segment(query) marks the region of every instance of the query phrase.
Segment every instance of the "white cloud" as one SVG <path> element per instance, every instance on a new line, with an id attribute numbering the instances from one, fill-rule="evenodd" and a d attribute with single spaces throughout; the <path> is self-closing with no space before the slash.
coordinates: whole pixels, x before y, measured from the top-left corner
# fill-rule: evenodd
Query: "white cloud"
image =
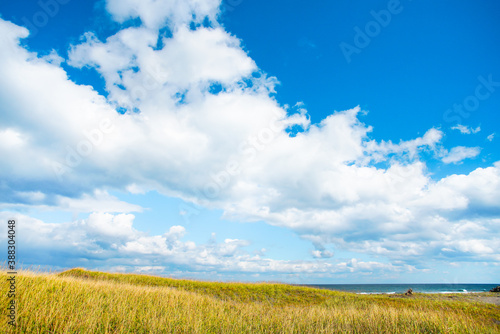
<path id="1" fill-rule="evenodd" d="M 59 196 L 56 197 L 56 205 L 58 210 L 66 210 L 76 212 L 119 212 L 123 213 L 130 212 L 141 212 L 143 211 L 142 207 L 119 200 L 115 197 L 110 195 L 105 191 L 95 190 L 93 195 L 84 194 L 81 198 L 71 198 Z"/>
<path id="2" fill-rule="evenodd" d="M 452 148 L 452 150 L 451 151 L 446 153 L 446 154 L 442 159 L 443 162 L 447 164 L 452 163 L 456 164 L 457 163 L 461 162 L 466 159 L 473 158 L 474 158 L 479 155 L 480 151 L 480 147 L 468 147 L 459 146 Z"/>
<path id="3" fill-rule="evenodd" d="M 452 192 L 467 199 L 468 203 L 474 204 L 475 210 L 470 211 L 478 211 L 478 209 L 488 207 L 491 209 L 498 208 L 498 199 L 500 195 L 500 162 L 496 162 L 493 166 L 485 168 L 478 168 L 467 175 L 452 175 L 443 179 L 438 182 L 437 186 L 448 189 Z"/>
<path id="4" fill-rule="evenodd" d="M 490 134 L 487 138 L 487 140 L 491 142 L 491 140 L 492 142 L 495 136 L 495 133 Z"/>
<path id="5" fill-rule="evenodd" d="M 40 232 L 28 238 L 45 249 L 53 247 L 81 256 L 112 257 L 115 265 L 134 265 L 128 259 L 146 258 L 145 268 L 155 266 L 155 260 L 162 259 L 161 267 L 175 263 L 196 269 L 213 267 L 222 270 L 312 272 L 333 272 L 345 270 L 397 270 L 396 265 L 368 261 L 320 262 L 292 262 L 261 258 L 245 251 L 249 241 L 229 239 L 221 243 L 202 245 L 182 240 L 186 229 L 177 225 L 162 235 L 151 236 L 133 229 L 132 214 L 112 215 L 140 211 L 141 207 L 124 202 L 106 193 L 110 188 L 138 193 L 154 190 L 208 207 L 222 209 L 225 217 L 246 221 L 261 221 L 291 229 L 314 244 L 313 257 L 332 258 L 330 248 L 382 256 L 391 260 L 408 261 L 407 266 L 443 249 L 454 250 L 446 256 L 480 260 L 495 258 L 498 241 L 494 234 L 460 233 L 472 223 L 492 231 L 489 221 L 498 215 L 500 164 L 478 169 L 466 175 L 453 175 L 434 181 L 420 157 L 424 153 L 445 163 L 457 163 L 480 154 L 479 148 L 455 147 L 448 151 L 441 144 L 443 131 L 432 127 L 421 137 L 397 143 L 370 139 L 371 126 L 361 123 L 362 111 L 359 107 L 334 113 L 313 125 L 302 105 L 290 109 L 279 105 L 272 95 L 277 80 L 262 73 L 242 48 L 239 40 L 219 26 L 186 28 L 194 12 L 198 23 L 206 17 L 215 20 L 219 2 L 175 1 L 156 9 L 162 2 L 128 0 L 123 2 L 109 0 L 108 8 L 117 21 L 140 16 L 143 26 L 125 29 L 103 41 L 89 33 L 70 50 L 70 66 L 95 68 L 104 78 L 109 95 L 106 99 L 91 88 L 70 81 L 54 55 L 42 58 L 20 46 L 19 39 L 27 36 L 27 30 L 0 19 L 0 48 L 0 122 L 0 154 L 6 158 L 1 166 L 3 207 L 25 209 L 30 206 L 95 213 L 86 220 L 59 225 L 46 223 L 27 217 L 25 222 Z M 157 46 L 158 28 L 166 22 L 172 27 L 172 36 Z M 294 126 L 302 130 L 291 137 L 286 130 Z M 123 115 L 116 112 L 119 107 L 129 110 Z M 460 131 L 478 131 L 461 126 Z M 61 242 L 56 246 L 50 246 L 53 239 Z M 221 91 L 216 93 L 211 90 L 215 85 Z M 477 246 L 479 239 L 485 248 Z"/>
<path id="6" fill-rule="evenodd" d="M 493 249 L 492 248 L 487 246 L 486 244 L 488 244 L 490 240 L 466 240 L 458 242 L 458 246 L 459 250 L 460 250 L 467 253 L 484 254 L 490 254 L 494 253 Z"/>
<path id="7" fill-rule="evenodd" d="M 158 37 L 156 33 L 148 29 L 139 27 L 125 29 L 108 38 L 105 43 L 100 42 L 93 34 L 86 34 L 82 44 L 72 47 L 69 56 L 69 64 L 79 68 L 86 66 L 94 67 L 106 79 L 106 87 L 110 94 L 110 100 L 125 108 L 144 107 L 148 100 L 163 104 L 163 108 L 173 108 L 183 94 L 193 86 L 200 85 L 207 90 L 212 82 L 232 86 L 242 78 L 250 75 L 257 69 L 255 64 L 239 46 L 240 41 L 220 28 L 190 30 L 185 27 L 179 29 L 172 38 L 163 38 L 164 47 L 159 50 L 153 49 Z"/>
<path id="8" fill-rule="evenodd" d="M 172 0 L 168 1 L 146 0 L 107 0 L 107 9 L 116 21 L 122 22 L 128 19 L 139 18 L 146 27 L 157 29 L 165 25 L 167 25 L 173 29 L 191 22 L 202 23 L 206 17 L 215 23 L 219 12 L 220 0 Z"/>
<path id="9" fill-rule="evenodd" d="M 432 128 L 425 133 L 424 136 L 408 141 L 402 141 L 398 144 L 394 144 L 390 141 L 382 141 L 379 143 L 373 140 L 366 143 L 367 152 L 370 153 L 375 161 L 382 161 L 387 159 L 387 155 L 392 154 L 406 154 L 410 159 L 414 159 L 417 154 L 420 150 L 428 150 L 435 151 L 437 145 L 441 140 L 443 136 L 442 131 Z"/>
<path id="10" fill-rule="evenodd" d="M 0 130 L 0 144 L 5 151 L 10 150 L 17 149 L 21 149 L 22 147 L 25 143 L 26 139 L 24 138 L 23 138 L 22 134 L 13 129 L 7 128 L 8 129 Z"/>
<path id="11" fill-rule="evenodd" d="M 334 253 L 327 250 L 315 250 L 311 252 L 311 253 L 314 258 L 332 258 L 334 255 Z"/>
<path id="12" fill-rule="evenodd" d="M 478 126 L 477 128 L 473 128 L 468 126 L 464 126 L 464 125 L 459 124 L 455 126 L 450 129 L 457 130 L 458 130 L 463 134 L 473 134 L 477 133 L 481 131 L 481 128 Z"/>
<path id="13" fill-rule="evenodd" d="M 13 209 L 26 210 L 31 208 L 36 209 L 40 209 L 44 211 L 68 211 L 75 214 L 80 213 L 100 212 L 117 213 L 142 212 L 143 208 L 141 206 L 122 201 L 102 190 L 97 189 L 91 194 L 84 194 L 79 197 L 72 197 L 57 195 L 48 195 L 40 191 L 33 191 L 15 192 L 11 193 L 11 199 L 18 200 L 5 203 L 0 203 L 0 208 L 8 210 Z"/>
<path id="14" fill-rule="evenodd" d="M 92 213 L 87 220 L 84 221 L 87 231 L 91 234 L 96 234 L 107 239 L 122 238 L 128 239 L 133 237 L 138 233 L 132 227 L 135 216 L 131 214 L 121 214 L 114 216 L 108 213 Z"/>
<path id="15" fill-rule="evenodd" d="M 366 262 L 353 259 L 348 262 L 329 263 L 322 261 L 293 261 L 275 260 L 248 253 L 243 248 L 249 245 L 248 240 L 228 239 L 221 243 L 211 242 L 197 246 L 193 241 L 180 241 L 186 229 L 179 226 L 173 226 L 163 235 L 150 236 L 133 228 L 133 215 L 92 214 L 86 219 L 60 224 L 50 224 L 28 216 L 12 212 L 0 212 L 0 218 L 4 220 L 14 217 L 17 219 L 17 228 L 19 235 L 23 235 L 22 242 L 23 250 L 31 257 L 24 260 L 37 260 L 44 264 L 50 264 L 60 267 L 80 265 L 93 268 L 107 267 L 112 271 L 130 271 L 163 274 L 171 274 L 168 268 L 174 265 L 186 272 L 204 272 L 214 270 L 218 272 L 271 273 L 307 273 L 316 277 L 323 274 L 331 275 L 344 272 L 387 271 L 399 272 L 404 270 L 405 266 L 397 266 L 375 262 Z M 6 226 L 2 225 L 0 231 L 5 237 Z"/>
<path id="16" fill-rule="evenodd" d="M 139 273 L 155 274 L 159 274 L 164 273 L 167 268 L 164 266 L 142 266 L 134 268 L 136 269 L 134 270 Z M 126 271 L 126 268 L 122 268 L 125 269 L 122 271 Z"/>

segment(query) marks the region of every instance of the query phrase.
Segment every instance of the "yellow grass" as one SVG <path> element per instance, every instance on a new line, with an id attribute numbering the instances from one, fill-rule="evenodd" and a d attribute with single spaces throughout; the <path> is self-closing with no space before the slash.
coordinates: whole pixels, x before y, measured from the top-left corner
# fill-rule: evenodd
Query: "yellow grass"
<path id="1" fill-rule="evenodd" d="M 360 295 L 279 284 L 260 283 L 256 284 L 208 282 L 170 279 L 144 275 L 112 274 L 75 269 L 59 274 L 36 273 L 22 270 L 17 276 L 17 326 L 14 330 L 7 323 L 7 275 L 5 271 L 0 271 L 2 282 L 0 332 L 5 333 L 500 333 L 500 308 L 494 305 L 468 301 L 462 296 L 417 295 L 410 297 L 394 295 Z"/>

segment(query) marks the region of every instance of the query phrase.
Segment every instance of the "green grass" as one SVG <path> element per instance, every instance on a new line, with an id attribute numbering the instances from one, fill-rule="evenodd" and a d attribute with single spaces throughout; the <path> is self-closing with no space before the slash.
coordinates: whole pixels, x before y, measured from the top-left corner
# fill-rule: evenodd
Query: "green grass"
<path id="1" fill-rule="evenodd" d="M 259 283 L 255 284 L 207 282 L 188 280 L 180 280 L 143 275 L 115 274 L 74 269 L 58 274 L 36 273 L 28 271 L 21 271 L 17 277 L 18 324 L 15 330 L 9 327 L 5 307 L 1 307 L 0 332 L 11 333 L 346 333 L 500 333 L 500 308 L 494 305 L 470 301 L 467 297 L 455 295 L 416 295 L 409 297 L 398 295 L 361 295 L 280 284 Z M 0 305 L 7 305 L 6 281 L 7 273 L 1 270 L 2 289 Z"/>

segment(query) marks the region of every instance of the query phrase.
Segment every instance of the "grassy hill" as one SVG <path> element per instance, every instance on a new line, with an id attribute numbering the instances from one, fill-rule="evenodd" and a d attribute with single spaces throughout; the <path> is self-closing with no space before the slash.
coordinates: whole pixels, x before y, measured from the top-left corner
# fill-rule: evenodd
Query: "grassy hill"
<path id="1" fill-rule="evenodd" d="M 361 295 L 280 284 L 259 283 L 255 284 L 209 282 L 173 279 L 142 275 L 118 274 L 73 269 L 59 274 L 36 273 L 25 270 L 17 275 L 17 326 L 14 331 L 7 323 L 7 285 L 2 283 L 0 332 L 11 333 L 346 333 L 500 333 L 500 306 L 470 300 L 470 296 L 460 295 L 430 295 L 418 294 L 409 297 L 400 295 Z M 6 271 L 0 271 L 0 279 L 6 283 L 7 276 Z"/>

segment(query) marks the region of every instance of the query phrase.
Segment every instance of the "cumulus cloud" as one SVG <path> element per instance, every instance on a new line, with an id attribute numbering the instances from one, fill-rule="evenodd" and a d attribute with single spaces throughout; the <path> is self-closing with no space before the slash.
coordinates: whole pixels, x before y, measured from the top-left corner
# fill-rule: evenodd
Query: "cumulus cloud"
<path id="1" fill-rule="evenodd" d="M 164 108 L 174 108 L 191 87 L 199 85 L 199 89 L 209 89 L 210 85 L 216 83 L 225 87 L 233 85 L 242 78 L 250 75 L 257 69 L 255 64 L 240 47 L 238 40 L 220 28 L 190 30 L 186 27 L 179 28 L 172 38 L 163 38 L 163 48 L 155 50 L 158 37 L 156 32 L 140 27 L 125 29 L 108 38 L 106 42 L 101 42 L 91 33 L 85 34 L 82 43 L 72 47 L 69 56 L 69 64 L 79 68 L 86 66 L 95 68 L 106 81 L 106 88 L 110 93 L 109 100 L 115 102 L 119 106 L 130 110 L 141 107 L 149 100 L 156 100 L 154 104 L 161 103 Z M 160 99 L 166 94 L 167 99 Z"/>
<path id="2" fill-rule="evenodd" d="M 293 108 L 279 105 L 274 96 L 277 79 L 264 74 L 243 49 L 239 40 L 216 23 L 218 1 L 125 1 L 108 0 L 107 5 L 113 18 L 119 22 L 139 17 L 141 25 L 126 28 L 103 40 L 88 32 L 70 50 L 68 64 L 76 68 L 88 67 L 98 72 L 105 80 L 106 98 L 91 87 L 71 82 L 55 56 L 42 57 L 19 44 L 28 34 L 27 30 L 0 19 L 0 102 L 0 153 L 5 159 L 0 168 L 3 181 L 0 185 L 2 207 L 14 210 L 18 205 L 80 211 L 92 214 L 88 219 L 59 225 L 24 217 L 31 228 L 41 231 L 38 236 L 34 234 L 29 239 L 49 250 L 50 240 L 62 240 L 56 248 L 79 257 L 112 258 L 113 265 L 134 265 L 131 259 L 146 258 L 145 268 L 154 268 L 161 258 L 160 268 L 172 263 L 217 270 L 315 272 L 346 270 L 398 270 L 399 265 L 360 261 L 295 263 L 265 258 L 245 252 L 248 242 L 237 238 L 202 246 L 182 239 L 186 229 L 179 226 L 170 228 L 165 234 L 151 236 L 133 229 L 133 212 L 142 211 L 141 207 L 123 202 L 107 193 L 110 188 L 138 194 L 152 190 L 209 208 L 222 209 L 226 218 L 244 221 L 260 221 L 291 229 L 314 245 L 313 257 L 334 259 L 336 249 L 381 256 L 392 261 L 408 261 L 405 265 L 412 266 L 430 254 L 466 260 L 490 260 L 498 257 L 498 239 L 480 229 L 475 233 L 462 232 L 474 224 L 489 231 L 499 216 L 500 167 L 499 163 L 461 175 L 451 175 L 434 181 L 421 158 L 424 154 L 447 165 L 479 156 L 480 148 L 460 146 L 446 149 L 442 144 L 443 132 L 436 128 L 427 129 L 423 136 L 397 143 L 390 140 L 378 141 L 370 138 L 371 127 L 362 122 L 364 111 L 359 108 L 333 112 L 319 123 L 311 124 L 307 111 L 300 104 Z M 171 28 L 172 36 L 166 37 L 157 30 L 166 25 Z M 476 131 L 463 126 L 457 126 L 458 131 Z M 294 136 L 289 133 L 291 128 L 300 129 Z M 198 24 L 208 18 L 212 24 Z"/>
<path id="3" fill-rule="evenodd" d="M 166 25 L 173 29 L 193 22 L 200 24 L 207 18 L 211 21 L 215 23 L 219 12 L 220 0 L 179 0 L 167 1 L 145 0 L 107 0 L 106 3 L 108 11 L 116 21 L 123 22 L 128 19 L 139 18 L 145 27 L 158 29 Z"/>
<path id="4" fill-rule="evenodd" d="M 135 216 L 131 214 L 121 214 L 114 216 L 108 213 L 92 213 L 86 221 L 85 219 L 82 223 L 85 227 L 89 235 L 95 234 L 107 239 L 122 238 L 129 239 L 138 233 L 132 227 Z"/>
<path id="5" fill-rule="evenodd" d="M 23 260 L 42 261 L 37 263 L 48 264 L 60 268 L 82 266 L 93 268 L 106 266 L 113 271 L 134 271 L 167 275 L 172 273 L 171 267 L 180 268 L 185 272 L 202 273 L 213 271 L 222 272 L 264 273 L 275 274 L 284 273 L 309 274 L 313 277 L 326 274 L 331 275 L 347 272 L 385 271 L 400 272 L 409 268 L 404 265 L 391 265 L 378 262 L 368 262 L 352 259 L 347 262 L 330 263 L 313 261 L 292 261 L 276 260 L 251 254 L 243 248 L 250 244 L 247 240 L 227 239 L 220 243 L 212 241 L 202 244 L 182 240 L 186 231 L 183 226 L 172 226 L 165 234 L 151 236 L 132 227 L 134 216 L 121 214 L 115 215 L 103 213 L 91 214 L 88 218 L 60 224 L 48 223 L 28 216 L 13 212 L 0 212 L 0 219 L 16 218 L 18 231 L 23 237 L 21 243 L 25 254 L 30 254 Z M 7 227 L 1 226 L 0 232 L 5 232 Z"/>

